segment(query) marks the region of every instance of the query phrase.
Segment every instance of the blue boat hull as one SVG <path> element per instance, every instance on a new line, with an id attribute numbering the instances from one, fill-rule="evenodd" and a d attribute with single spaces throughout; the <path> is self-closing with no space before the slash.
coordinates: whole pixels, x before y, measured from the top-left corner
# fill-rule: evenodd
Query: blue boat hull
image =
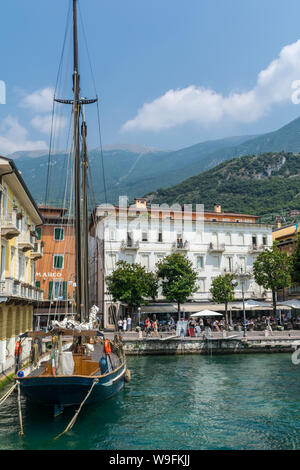
<path id="1" fill-rule="evenodd" d="M 62 408 L 67 406 L 78 405 L 83 401 L 91 388 L 95 379 L 98 379 L 98 383 L 94 387 L 86 403 L 95 403 L 100 402 L 109 398 L 121 390 L 124 385 L 124 377 L 126 369 L 125 362 L 121 367 L 103 376 L 46 376 L 31 377 L 29 376 L 19 379 L 21 391 L 27 398 L 31 402 L 41 405 L 53 405 Z"/>

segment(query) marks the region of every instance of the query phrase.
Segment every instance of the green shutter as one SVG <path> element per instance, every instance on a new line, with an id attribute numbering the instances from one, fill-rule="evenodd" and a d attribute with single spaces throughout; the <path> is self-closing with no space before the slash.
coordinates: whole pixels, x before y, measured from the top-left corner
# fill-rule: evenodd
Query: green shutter
<path id="1" fill-rule="evenodd" d="M 41 238 L 41 228 L 36 228 L 36 240 L 40 240 Z"/>
<path id="2" fill-rule="evenodd" d="M 35 283 L 36 287 L 40 289 L 40 281 L 36 281 Z"/>
<path id="3" fill-rule="evenodd" d="M 53 297 L 53 281 L 50 281 L 49 284 L 49 299 L 50 301 Z"/>
<path id="4" fill-rule="evenodd" d="M 67 282 L 65 281 L 63 281 L 63 299 L 66 300 L 67 300 Z"/>
<path id="5" fill-rule="evenodd" d="M 54 268 L 57 269 L 61 269 L 63 266 L 63 255 L 54 255 Z"/>
<path id="6" fill-rule="evenodd" d="M 54 228 L 54 239 L 57 241 L 63 240 L 64 238 L 64 229 L 62 228 Z"/>

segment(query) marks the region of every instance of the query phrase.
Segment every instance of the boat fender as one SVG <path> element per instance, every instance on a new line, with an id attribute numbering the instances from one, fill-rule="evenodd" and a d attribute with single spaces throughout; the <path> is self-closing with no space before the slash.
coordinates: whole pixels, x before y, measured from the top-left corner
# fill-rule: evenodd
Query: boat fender
<path id="1" fill-rule="evenodd" d="M 105 374 L 109 372 L 108 363 L 107 359 L 105 358 L 107 357 L 102 357 L 99 362 L 101 373 L 101 374 Z"/>
<path id="2" fill-rule="evenodd" d="M 129 382 L 131 379 L 131 373 L 129 369 L 126 369 L 124 377 L 125 382 Z"/>
<path id="3" fill-rule="evenodd" d="M 15 346 L 15 350 L 14 354 L 16 358 L 17 357 L 21 355 L 22 353 L 22 349 L 21 342 L 19 341 L 17 341 Z"/>
<path id="4" fill-rule="evenodd" d="M 112 354 L 111 353 L 111 345 L 109 340 L 107 339 L 105 339 L 104 342 L 104 352 L 108 355 Z"/>

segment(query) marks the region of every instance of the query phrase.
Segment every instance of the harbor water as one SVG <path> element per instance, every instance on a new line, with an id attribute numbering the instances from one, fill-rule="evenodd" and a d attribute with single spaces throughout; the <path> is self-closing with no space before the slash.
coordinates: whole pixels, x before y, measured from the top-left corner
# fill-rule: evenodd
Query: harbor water
<path id="1" fill-rule="evenodd" d="M 292 363 L 290 354 L 258 354 L 250 355 L 205 356 L 199 355 L 129 357 L 127 361 L 131 372 L 131 380 L 122 391 L 108 401 L 96 406 L 84 406 L 72 430 L 54 442 L 53 438 L 63 431 L 73 416 L 76 409 L 68 409 L 55 419 L 50 408 L 40 409 L 30 406 L 22 398 L 24 436 L 20 437 L 16 394 L 12 395 L 0 409 L 0 450 L 7 449 L 125 450 L 136 449 L 209 450 L 228 449 L 241 450 L 262 449 L 267 450 L 290 449 L 300 449 L 300 366 Z"/>

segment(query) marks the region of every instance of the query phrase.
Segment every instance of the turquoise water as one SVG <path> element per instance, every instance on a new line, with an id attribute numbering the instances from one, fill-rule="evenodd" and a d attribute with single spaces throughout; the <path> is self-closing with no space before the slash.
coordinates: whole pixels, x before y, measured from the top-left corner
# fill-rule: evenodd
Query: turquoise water
<path id="1" fill-rule="evenodd" d="M 18 434 L 19 428 L 16 395 L 11 396 L 0 410 L 0 449 L 123 449 L 172 449 L 176 450 L 203 449 L 268 449 L 300 449 L 300 366 L 292 364 L 290 354 L 259 355 L 150 357 L 128 357 L 128 364 L 132 374 L 132 379 L 119 394 L 106 402 L 97 406 L 84 407 L 72 430 L 53 443 L 53 438 L 64 430 L 74 414 L 74 410 L 68 410 L 54 420 L 51 410 L 40 410 L 28 405 L 22 400 L 23 420 L 25 436 L 21 438 Z"/>

